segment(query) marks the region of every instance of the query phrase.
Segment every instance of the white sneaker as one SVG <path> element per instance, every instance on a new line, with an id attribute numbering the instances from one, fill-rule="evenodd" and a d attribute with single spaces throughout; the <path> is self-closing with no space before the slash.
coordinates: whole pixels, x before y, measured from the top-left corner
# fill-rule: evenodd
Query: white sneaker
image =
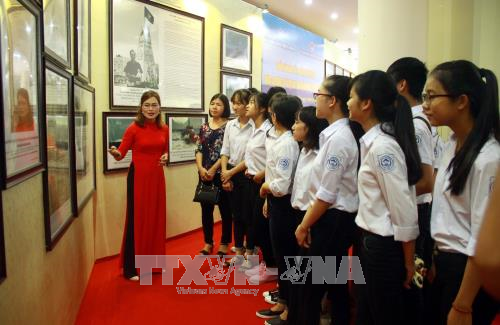
<path id="1" fill-rule="evenodd" d="M 238 270 L 240 272 L 244 272 L 251 269 L 256 266 L 260 266 L 258 265 L 253 264 L 252 260 L 247 257 L 247 258 L 242 264 Z"/>
<path id="2" fill-rule="evenodd" d="M 255 266 L 252 268 L 245 271 L 245 275 L 249 277 L 253 276 L 260 273 L 259 272 L 265 273 L 265 263 L 263 262 L 262 261 L 259 265 Z"/>
<path id="3" fill-rule="evenodd" d="M 236 247 L 234 246 L 232 246 L 230 250 L 231 250 L 231 252 L 235 253 L 236 251 Z"/>
<path id="4" fill-rule="evenodd" d="M 276 281 L 278 278 L 278 273 L 277 268 L 267 268 L 265 272 L 263 273 L 259 272 L 258 274 L 254 275 L 249 278 L 249 282 L 252 284 L 260 284 L 268 282 Z"/>

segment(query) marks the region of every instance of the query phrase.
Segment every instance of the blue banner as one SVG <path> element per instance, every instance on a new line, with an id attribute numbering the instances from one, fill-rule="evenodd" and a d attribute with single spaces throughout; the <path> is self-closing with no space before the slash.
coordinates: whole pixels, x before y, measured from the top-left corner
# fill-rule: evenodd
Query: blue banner
<path id="1" fill-rule="evenodd" d="M 262 91 L 266 91 L 273 86 L 280 86 L 285 88 L 289 94 L 295 95 L 301 98 L 304 105 L 314 105 L 314 101 L 311 94 L 316 91 L 323 80 L 324 74 L 324 42 L 323 38 L 299 27 L 283 20 L 267 12 L 263 17 L 265 28 L 263 48 L 262 77 Z"/>

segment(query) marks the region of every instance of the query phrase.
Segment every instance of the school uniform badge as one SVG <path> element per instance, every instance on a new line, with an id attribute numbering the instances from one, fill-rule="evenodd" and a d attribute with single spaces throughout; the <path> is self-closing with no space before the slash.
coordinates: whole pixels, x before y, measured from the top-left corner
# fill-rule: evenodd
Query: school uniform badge
<path id="1" fill-rule="evenodd" d="M 326 161 L 326 168 L 331 171 L 339 169 L 342 165 L 342 160 L 340 157 L 333 155 L 331 155 Z"/>
<path id="2" fill-rule="evenodd" d="M 282 170 L 287 170 L 289 168 L 290 164 L 290 159 L 288 158 L 282 158 L 280 159 L 279 159 L 277 167 Z"/>
<path id="3" fill-rule="evenodd" d="M 395 159 L 393 154 L 381 154 L 383 155 L 378 155 L 378 164 L 380 169 L 384 172 L 390 172 L 394 170 L 395 166 Z"/>
<path id="4" fill-rule="evenodd" d="M 422 140 L 421 135 L 417 134 L 415 135 L 416 139 L 416 143 L 419 144 L 423 141 Z"/>

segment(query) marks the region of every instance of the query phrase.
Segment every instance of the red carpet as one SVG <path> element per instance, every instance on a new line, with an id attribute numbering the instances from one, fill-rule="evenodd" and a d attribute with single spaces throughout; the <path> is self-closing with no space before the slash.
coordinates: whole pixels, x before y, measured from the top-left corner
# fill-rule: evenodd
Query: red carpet
<path id="1" fill-rule="evenodd" d="M 231 288 L 252 289 L 259 289 L 257 296 L 249 295 L 236 296 L 233 294 L 221 295 L 203 294 L 199 295 L 191 294 L 178 294 L 175 285 L 184 273 L 184 269 L 181 263 L 179 269 L 174 270 L 174 285 L 170 286 L 161 284 L 161 275 L 153 275 L 153 284 L 149 286 L 126 280 L 121 275 L 118 266 L 118 257 L 96 262 L 75 324 L 104 324 L 108 325 L 121 324 L 180 324 L 184 325 L 199 324 L 230 324 L 245 325 L 264 324 L 263 320 L 255 316 L 256 310 L 271 307 L 262 299 L 262 292 L 274 288 L 276 284 L 270 283 L 257 286 L 246 285 L 234 286 L 232 276 L 227 286 L 215 285 L 209 280 L 207 286 L 200 287 L 192 284 L 183 288 L 197 289 L 212 287 L 219 289 L 228 289 L 229 293 Z M 195 255 L 203 245 L 202 234 L 200 230 L 188 235 L 168 241 L 166 245 L 168 255 Z M 214 238 L 220 238 L 220 223 L 215 228 Z M 210 269 L 206 262 L 200 270 L 203 274 Z M 500 316 L 493 324 L 500 325 Z"/>

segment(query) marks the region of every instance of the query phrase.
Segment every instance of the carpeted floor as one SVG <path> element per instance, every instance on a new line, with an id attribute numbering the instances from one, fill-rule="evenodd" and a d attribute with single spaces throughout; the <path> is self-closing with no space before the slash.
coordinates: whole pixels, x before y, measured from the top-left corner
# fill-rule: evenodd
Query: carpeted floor
<path id="1" fill-rule="evenodd" d="M 157 274 L 152 276 L 152 285 L 144 285 L 124 279 L 121 275 L 118 264 L 118 257 L 113 257 L 96 262 L 75 324 L 87 325 L 96 324 L 116 325 L 131 324 L 179 324 L 183 325 L 200 324 L 225 324 L 248 325 L 264 324 L 263 320 L 254 316 L 257 310 L 271 307 L 262 299 L 262 292 L 274 288 L 276 283 L 269 283 L 256 286 L 248 285 L 234 285 L 233 275 L 226 285 L 214 285 L 213 281 L 207 281 L 208 286 L 184 285 L 183 288 L 200 289 L 206 289 L 207 294 L 179 294 L 175 285 L 185 272 L 181 263 L 179 269 L 174 270 L 173 281 L 174 285 L 162 285 L 161 275 Z M 203 245 L 202 232 L 198 231 L 189 234 L 166 242 L 167 255 L 196 255 Z M 257 296 L 249 295 L 236 296 L 232 289 L 259 289 Z M 228 294 L 209 294 L 208 287 L 219 289 L 227 289 Z M 221 228 L 219 223 L 215 227 L 214 238 L 220 238 Z M 202 274 L 210 270 L 209 266 L 207 261 L 200 269 Z M 500 317 L 497 318 L 493 325 L 500 325 Z"/>

